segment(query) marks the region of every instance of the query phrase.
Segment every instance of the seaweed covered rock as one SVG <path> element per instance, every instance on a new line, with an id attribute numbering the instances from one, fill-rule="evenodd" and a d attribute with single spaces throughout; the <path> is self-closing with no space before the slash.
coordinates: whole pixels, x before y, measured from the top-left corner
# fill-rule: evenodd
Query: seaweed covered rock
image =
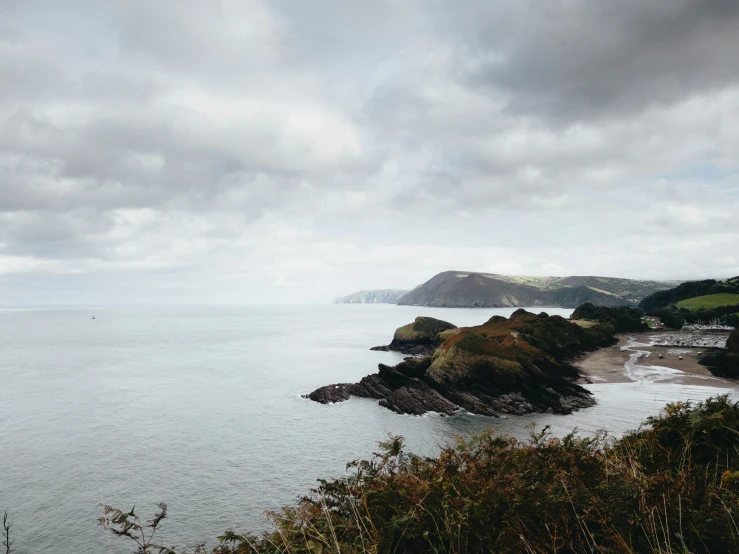
<path id="1" fill-rule="evenodd" d="M 375 347 L 371 350 L 396 351 L 409 355 L 431 355 L 444 339 L 443 333 L 458 328 L 451 323 L 430 317 L 419 316 L 411 323 L 396 329 L 393 339 L 389 345 Z"/>

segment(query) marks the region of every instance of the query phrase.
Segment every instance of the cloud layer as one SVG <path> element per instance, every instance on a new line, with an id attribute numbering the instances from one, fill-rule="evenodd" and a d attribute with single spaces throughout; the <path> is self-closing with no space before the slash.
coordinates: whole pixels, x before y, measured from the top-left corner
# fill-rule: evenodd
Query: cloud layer
<path id="1" fill-rule="evenodd" d="M 730 0 L 595 3 L 584 0 L 469 2 L 371 0 L 360 4 L 328 0 L 311 2 L 243 0 L 103 3 L 86 0 L 22 2 L 7 0 L 0 21 L 0 303 L 319 302 L 361 288 L 410 288 L 437 272 L 453 268 L 524 274 L 598 274 L 650 278 L 690 278 L 739 274 L 739 5 Z"/>

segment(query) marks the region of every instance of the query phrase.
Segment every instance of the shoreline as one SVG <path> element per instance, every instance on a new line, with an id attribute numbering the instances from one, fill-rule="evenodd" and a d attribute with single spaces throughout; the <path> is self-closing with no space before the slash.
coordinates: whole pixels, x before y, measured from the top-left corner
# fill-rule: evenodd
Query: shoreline
<path id="1" fill-rule="evenodd" d="M 653 344 L 661 335 L 652 331 L 637 333 L 626 333 L 617 335 L 618 343 L 612 346 L 599 349 L 580 358 L 572 364 L 583 372 L 583 376 L 577 383 L 585 384 L 628 383 L 663 383 L 733 388 L 739 386 L 737 382 L 712 375 L 708 369 L 697 362 L 696 348 L 668 347 Z M 659 353 L 664 356 L 660 360 Z"/>

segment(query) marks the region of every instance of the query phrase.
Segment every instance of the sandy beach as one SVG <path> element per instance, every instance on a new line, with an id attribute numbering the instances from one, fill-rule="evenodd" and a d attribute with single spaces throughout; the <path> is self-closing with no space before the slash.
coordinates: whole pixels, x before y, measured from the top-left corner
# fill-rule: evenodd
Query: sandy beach
<path id="1" fill-rule="evenodd" d="M 654 346 L 654 342 L 659 340 L 660 335 L 653 332 L 618 335 L 619 341 L 616 345 L 598 350 L 588 354 L 574 363 L 584 372 L 583 383 L 622 383 L 639 381 L 735 388 L 739 383 L 713 376 L 708 369 L 697 362 L 698 349 L 674 347 Z M 663 358 L 658 358 L 661 353 Z"/>

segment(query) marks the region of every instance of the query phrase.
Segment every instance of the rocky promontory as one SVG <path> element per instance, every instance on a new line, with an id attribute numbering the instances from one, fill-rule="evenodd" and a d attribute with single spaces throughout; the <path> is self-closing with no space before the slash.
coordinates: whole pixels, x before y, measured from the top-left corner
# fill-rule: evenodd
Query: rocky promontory
<path id="1" fill-rule="evenodd" d="M 374 347 L 370 350 L 389 351 L 396 351 L 405 354 L 418 356 L 431 355 L 446 337 L 444 333 L 458 328 L 453 324 L 430 317 L 421 316 L 416 318 L 414 322 L 396 329 L 390 345 Z"/>
<path id="2" fill-rule="evenodd" d="M 379 365 L 379 371 L 353 384 L 337 384 L 321 387 L 306 396 L 312 400 L 322 403 L 341 402 L 352 396 L 379 399 L 381 405 L 399 413 L 419 415 L 430 411 L 451 415 L 461 408 L 473 413 L 493 416 L 542 412 L 567 414 L 577 409 L 594 405 L 595 401 L 587 390 L 574 382 L 581 374 L 570 362 L 581 353 L 613 343 L 612 328 L 600 324 L 586 329 L 559 316 L 537 315 L 520 309 L 507 319 L 496 315 L 481 326 L 457 329 L 445 322 L 448 327 L 434 334 L 439 343 L 433 353 L 420 358 L 409 358 L 395 366 Z M 401 338 L 416 324 L 423 328 L 431 322 L 419 322 L 420 317 L 414 323 L 399 329 Z"/>

